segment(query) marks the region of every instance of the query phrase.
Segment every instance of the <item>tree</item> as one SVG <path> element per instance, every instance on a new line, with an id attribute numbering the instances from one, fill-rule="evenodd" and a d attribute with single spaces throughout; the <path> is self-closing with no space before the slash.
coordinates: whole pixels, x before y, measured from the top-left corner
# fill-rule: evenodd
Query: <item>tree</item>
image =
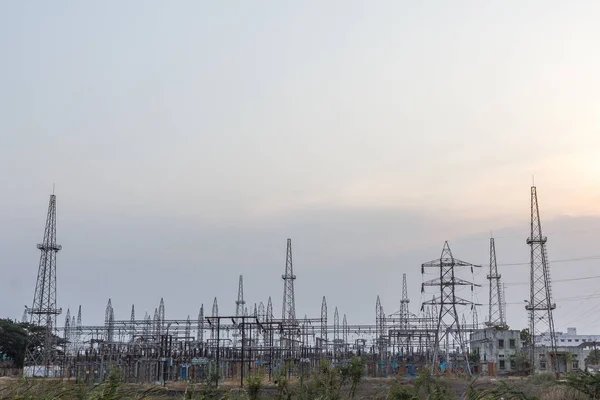
<path id="1" fill-rule="evenodd" d="M 18 323 L 9 319 L 0 319 L 0 354 L 14 361 L 16 367 L 21 368 L 23 367 L 25 359 L 26 348 L 33 352 L 43 347 L 46 332 L 45 327 L 42 327 L 27 323 Z M 64 345 L 64 339 L 56 337 L 55 343 L 59 346 Z"/>
<path id="2" fill-rule="evenodd" d="M 596 349 L 595 349 L 591 351 L 590 351 L 589 355 L 585 358 L 585 364 L 586 366 L 591 365 L 596 365 L 600 364 L 600 350 Z"/>
<path id="3" fill-rule="evenodd" d="M 480 362 L 480 356 L 479 349 L 477 348 L 473 348 L 471 352 L 470 352 L 468 356 L 470 364 L 476 364 Z"/>
<path id="4" fill-rule="evenodd" d="M 519 375 L 528 376 L 531 372 L 531 367 L 528 356 L 527 352 L 518 352 L 510 356 L 510 360 L 514 362 L 516 373 Z"/>
<path id="5" fill-rule="evenodd" d="M 363 378 L 366 363 L 364 359 L 360 357 L 353 357 L 350 363 L 341 367 L 340 369 L 341 379 L 343 384 L 348 381 L 350 382 L 350 386 L 349 397 L 354 398 L 355 397 L 362 378 Z"/>
<path id="6" fill-rule="evenodd" d="M 527 346 L 531 344 L 532 343 L 531 339 L 531 335 L 529 329 L 527 328 L 520 330 L 520 339 L 522 343 L 523 346 Z"/>

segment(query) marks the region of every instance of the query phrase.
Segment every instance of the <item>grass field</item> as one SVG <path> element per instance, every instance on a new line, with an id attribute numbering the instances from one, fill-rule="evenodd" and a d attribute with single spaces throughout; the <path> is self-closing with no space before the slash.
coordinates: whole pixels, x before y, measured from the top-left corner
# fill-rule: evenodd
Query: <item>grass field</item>
<path id="1" fill-rule="evenodd" d="M 349 381 L 341 381 L 336 373 L 331 370 L 323 373 L 319 376 L 308 377 L 302 381 L 281 379 L 274 382 L 268 382 L 262 377 L 250 377 L 243 389 L 239 387 L 239 382 L 223 382 L 217 387 L 209 383 L 193 385 L 182 382 L 167 384 L 166 386 L 125 384 L 120 382 L 118 374 L 114 374 L 103 384 L 91 386 L 80 385 L 73 381 L 61 380 L 26 380 L 14 378 L 0 378 L 0 400 L 114 400 L 137 399 L 160 400 L 174 399 L 203 400 L 237 399 L 242 400 L 339 400 L 354 399 L 393 400 L 416 400 L 420 399 L 443 400 L 461 399 L 476 400 L 504 400 L 511 399 L 534 400 L 579 400 L 600 398 L 600 390 L 596 396 L 594 389 L 578 390 L 549 376 L 538 376 L 531 378 L 496 379 L 492 378 L 466 379 L 451 377 L 433 377 L 425 374 L 415 379 L 391 379 L 375 378 L 361 379 L 354 392 Z"/>

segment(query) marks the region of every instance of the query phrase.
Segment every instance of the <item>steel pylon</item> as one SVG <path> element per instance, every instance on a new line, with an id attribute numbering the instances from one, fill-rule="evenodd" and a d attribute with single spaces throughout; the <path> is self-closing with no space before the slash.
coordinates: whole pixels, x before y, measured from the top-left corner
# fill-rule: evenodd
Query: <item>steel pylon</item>
<path id="1" fill-rule="evenodd" d="M 489 281 L 489 314 L 486 325 L 501 328 L 506 328 L 506 323 L 504 309 L 503 293 L 501 283 L 501 276 L 498 272 L 494 237 L 490 238 L 490 259 L 489 274 L 486 276 Z"/>
<path id="2" fill-rule="evenodd" d="M 433 279 L 422 283 L 422 286 L 438 287 L 440 291 L 439 297 L 435 297 L 429 302 L 424 302 L 423 305 L 439 306 L 438 311 L 435 330 L 434 329 L 435 338 L 434 347 L 431 362 L 433 368 L 437 368 L 439 360 L 439 352 L 441 344 L 445 338 L 447 341 L 450 334 L 459 345 L 461 353 L 465 360 L 466 372 L 470 375 L 471 373 L 469 361 L 467 355 L 467 347 L 464 338 L 463 331 L 463 327 L 458 313 L 457 306 L 468 306 L 472 308 L 475 306 L 480 305 L 457 296 L 457 287 L 464 286 L 477 287 L 481 286 L 459 278 L 456 275 L 458 267 L 467 267 L 472 269 L 481 266 L 462 261 L 454 258 L 450 249 L 448 242 L 446 240 L 440 258 L 421 265 L 421 269 L 423 274 L 426 268 L 431 268 L 439 270 L 439 278 Z"/>
<path id="3" fill-rule="evenodd" d="M 526 309 L 529 313 L 529 329 L 531 337 L 531 343 L 529 347 L 529 359 L 532 374 L 540 367 L 535 356 L 535 348 L 537 344 L 543 337 L 548 337 L 550 344 L 551 368 L 558 373 L 556 336 L 552 311 L 557 307 L 552 301 L 551 279 L 546 248 L 547 237 L 542 235 L 542 231 L 536 187 L 531 186 L 531 206 L 530 235 L 526 242 L 530 247 L 530 298 L 526 305 Z"/>
<path id="4" fill-rule="evenodd" d="M 43 341 L 39 343 L 29 343 L 26 349 L 25 366 L 31 376 L 40 376 L 47 377 L 56 373 L 50 370 L 58 364 L 57 331 L 56 318 L 62 311 L 57 305 L 57 281 L 56 254 L 63 248 L 56 243 L 56 197 L 53 193 L 50 197 L 43 240 L 37 247 L 41 251 L 35 290 L 32 307 L 28 309 L 31 323 L 43 328 L 45 332 Z"/>

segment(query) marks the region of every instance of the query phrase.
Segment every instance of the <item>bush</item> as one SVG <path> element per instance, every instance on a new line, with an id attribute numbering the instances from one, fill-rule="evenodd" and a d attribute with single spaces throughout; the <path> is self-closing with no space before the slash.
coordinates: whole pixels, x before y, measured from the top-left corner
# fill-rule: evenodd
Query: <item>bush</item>
<path id="1" fill-rule="evenodd" d="M 425 369 L 420 374 L 415 381 L 415 393 L 418 395 L 422 393 L 427 399 L 434 400 L 450 400 L 456 397 L 454 393 L 448 388 L 446 384 L 433 376 L 429 370 Z"/>
<path id="2" fill-rule="evenodd" d="M 347 365 L 340 368 L 341 379 L 342 385 L 348 381 L 350 382 L 349 398 L 354 398 L 358 390 L 361 381 L 364 375 L 365 363 L 364 359 L 357 357 L 353 357 L 350 364 Z"/>
<path id="3" fill-rule="evenodd" d="M 332 368 L 328 360 L 322 360 L 318 371 L 314 376 L 314 384 L 317 397 L 329 400 L 339 400 L 341 397 L 341 391 L 342 381 L 340 372 L 336 369 Z"/>
<path id="4" fill-rule="evenodd" d="M 531 383 L 538 384 L 544 384 L 553 383 L 557 380 L 555 374 L 551 373 L 539 373 L 539 374 L 532 375 L 530 379 Z"/>
<path id="5" fill-rule="evenodd" d="M 592 398 L 596 399 L 600 397 L 600 376 L 586 372 L 579 372 L 573 373 L 567 375 L 564 382 L 560 382 L 565 385 L 589 396 Z"/>
<path id="6" fill-rule="evenodd" d="M 287 400 L 291 399 L 291 394 L 289 388 L 289 383 L 287 377 L 287 370 L 284 366 L 281 370 L 278 376 L 273 380 L 277 388 L 278 400 Z"/>
<path id="7" fill-rule="evenodd" d="M 248 395 L 251 400 L 258 400 L 261 389 L 262 391 L 264 376 L 260 373 L 256 372 L 256 373 L 251 374 L 247 377 L 246 382 L 246 387 Z"/>
<path id="8" fill-rule="evenodd" d="M 391 400 L 418 400 L 418 396 L 415 393 L 414 388 L 410 387 L 402 386 L 398 385 L 394 385 L 390 390 L 389 397 L 387 397 Z"/>

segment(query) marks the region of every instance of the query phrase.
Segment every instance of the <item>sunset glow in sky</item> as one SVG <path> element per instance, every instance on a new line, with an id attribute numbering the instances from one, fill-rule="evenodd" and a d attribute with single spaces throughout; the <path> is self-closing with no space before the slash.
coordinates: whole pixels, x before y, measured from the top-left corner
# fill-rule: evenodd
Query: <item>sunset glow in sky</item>
<path id="1" fill-rule="evenodd" d="M 294 239 L 298 314 L 316 315 L 323 294 L 353 322 L 374 320 L 375 297 L 380 294 L 387 313 L 398 308 L 402 272 L 408 273 L 414 313 L 418 308 L 421 278 L 419 264 L 438 257 L 445 239 L 450 241 L 459 259 L 486 264 L 489 232 L 510 238 L 497 240 L 499 262 L 528 261 L 529 188 L 535 175 L 544 223 L 550 231 L 548 245 L 551 260 L 598 254 L 600 203 L 600 2 L 590 1 L 473 2 L 469 1 L 414 3 L 400 1 L 124 2 L 15 2 L 0 3 L 0 161 L 2 196 L 0 211 L 0 268 L 5 284 L 0 316 L 20 316 L 24 304 L 31 304 L 39 254 L 34 245 L 41 240 L 48 196 L 55 182 L 58 199 L 58 238 L 64 249 L 59 255 L 59 303 L 64 309 L 83 304 L 88 323 L 100 321 L 109 296 L 123 319 L 131 305 L 151 311 L 163 296 L 173 317 L 184 317 L 218 296 L 224 310 L 233 309 L 238 275 L 244 273 L 249 303 L 281 298 L 286 237 Z M 553 277 L 594 275 L 597 262 L 553 270 Z M 509 324 L 524 325 L 525 312 L 521 305 L 508 308 Z M 526 267 L 502 272 L 507 282 L 528 280 Z M 591 280 L 578 285 L 580 295 L 593 293 L 598 282 Z M 556 298 L 566 297 L 573 287 L 555 285 Z M 559 316 L 575 303 L 559 303 L 557 325 L 568 321 Z M 516 286 L 511 296 L 521 302 L 527 287 Z M 485 285 L 485 270 L 477 279 Z M 487 302 L 484 285 L 480 301 Z"/>

